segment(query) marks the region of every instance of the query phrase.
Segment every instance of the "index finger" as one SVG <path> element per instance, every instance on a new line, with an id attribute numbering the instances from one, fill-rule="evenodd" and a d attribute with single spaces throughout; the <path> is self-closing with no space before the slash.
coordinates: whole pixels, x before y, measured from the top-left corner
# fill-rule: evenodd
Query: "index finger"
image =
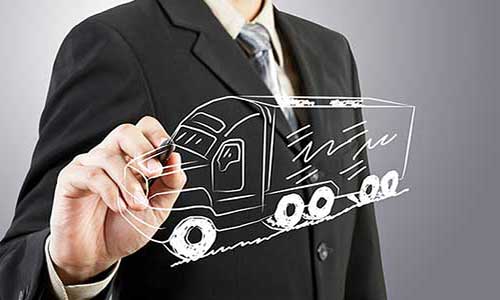
<path id="1" fill-rule="evenodd" d="M 144 136 L 148 139 L 155 148 L 161 147 L 162 142 L 170 138 L 167 132 L 162 125 L 158 120 L 150 116 L 144 116 L 136 125 L 142 132 Z"/>

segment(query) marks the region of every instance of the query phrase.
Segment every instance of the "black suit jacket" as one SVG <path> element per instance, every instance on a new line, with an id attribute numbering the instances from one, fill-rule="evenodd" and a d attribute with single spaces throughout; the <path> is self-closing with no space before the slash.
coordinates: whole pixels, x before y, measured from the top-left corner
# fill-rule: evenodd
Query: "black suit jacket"
<path id="1" fill-rule="evenodd" d="M 20 193 L 13 222 L 0 245 L 0 299 L 47 299 L 49 284 L 45 267 L 44 242 L 49 233 L 49 219 L 57 174 L 75 155 L 88 151 L 116 126 L 126 122 L 135 122 L 145 115 L 156 116 L 171 133 L 180 120 L 194 108 L 207 100 L 228 95 L 269 95 L 269 91 L 250 66 L 242 52 L 201 0 L 138 0 L 89 18 L 73 29 L 64 41 L 56 59 L 45 109 L 41 117 L 39 137 L 30 169 Z M 350 299 L 386 299 L 374 210 L 369 204 L 332 221 L 290 232 L 256 246 L 250 246 L 173 268 L 168 267 L 174 261 L 160 245 L 152 244 L 124 259 L 114 282 L 107 293 L 113 293 L 113 299 Z M 275 9 L 276 23 L 286 48 L 290 51 L 301 80 L 301 95 L 360 96 L 355 64 L 346 39 L 340 34 Z M 327 135 L 330 128 L 338 128 L 342 120 L 360 117 L 347 111 L 334 120 L 318 111 L 308 115 L 318 135 Z M 293 165 L 285 165 L 293 155 L 282 138 L 278 138 L 275 154 L 284 167 L 275 168 L 273 176 L 284 177 Z M 324 177 L 339 171 L 341 161 L 320 160 L 315 162 Z M 317 249 L 321 244 L 326 245 L 328 256 L 322 261 Z M 306 198 L 310 190 L 298 191 Z M 260 232 L 254 228 L 242 234 Z M 188 196 L 182 196 L 179 201 L 189 201 Z"/>

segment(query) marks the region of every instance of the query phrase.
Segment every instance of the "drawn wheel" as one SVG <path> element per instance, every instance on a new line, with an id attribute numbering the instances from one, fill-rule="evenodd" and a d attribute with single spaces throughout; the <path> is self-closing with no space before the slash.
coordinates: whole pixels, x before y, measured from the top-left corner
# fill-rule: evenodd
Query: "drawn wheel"
<path id="1" fill-rule="evenodd" d="M 184 219 L 175 227 L 170 237 L 169 242 L 175 254 L 183 258 L 188 259 L 195 260 L 203 256 L 211 247 L 215 241 L 216 237 L 216 228 L 212 220 L 202 216 L 192 216 Z M 199 233 L 198 241 L 192 241 L 190 237 L 193 234 L 195 230 Z"/>
<path id="2" fill-rule="evenodd" d="M 360 191 L 359 195 L 361 204 L 368 203 L 375 201 L 375 199 L 380 188 L 380 181 L 377 175 L 370 175 L 363 180 Z"/>
<path id="3" fill-rule="evenodd" d="M 274 216 L 276 226 L 281 228 L 290 229 L 294 227 L 301 219 L 304 211 L 304 202 L 300 195 L 296 194 L 290 194 L 282 197 L 277 206 Z"/>
<path id="4" fill-rule="evenodd" d="M 335 199 L 335 195 L 331 188 L 327 187 L 326 185 L 315 190 L 308 205 L 308 212 L 311 217 L 316 220 L 321 219 L 329 215 L 332 209 Z"/>
<path id="5" fill-rule="evenodd" d="M 399 175 L 397 171 L 393 170 L 388 172 L 382 177 L 380 184 L 382 193 L 385 197 L 391 197 L 396 195 L 397 193 L 397 189 L 399 182 Z"/>

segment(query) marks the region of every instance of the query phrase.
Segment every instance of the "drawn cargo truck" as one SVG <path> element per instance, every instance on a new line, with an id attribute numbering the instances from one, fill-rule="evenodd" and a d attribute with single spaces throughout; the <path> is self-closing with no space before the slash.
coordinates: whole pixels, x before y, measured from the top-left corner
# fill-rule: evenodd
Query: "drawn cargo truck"
<path id="1" fill-rule="evenodd" d="M 214 244 L 219 233 L 261 223 L 276 231 L 286 231 L 332 219 L 341 213 L 333 213 L 335 204 L 341 197 L 350 204 L 342 212 L 380 200 L 396 196 L 407 190 L 397 191 L 399 181 L 405 173 L 415 107 L 389 101 L 371 98 L 295 97 L 288 98 L 288 106 L 292 108 L 334 110 L 379 107 L 402 107 L 410 109 L 409 131 L 405 143 L 406 149 L 402 168 L 392 168 L 380 176 L 367 173 L 366 164 L 361 158 L 362 151 L 389 144 L 394 137 L 384 136 L 376 141 L 366 140 L 365 121 L 352 119 L 338 135 L 314 146 L 311 138 L 315 135 L 310 124 L 303 124 L 294 131 L 287 125 L 280 108 L 273 99 L 266 97 L 237 97 L 229 96 L 210 101 L 196 108 L 180 122 L 172 136 L 176 149 L 183 157 L 182 169 L 187 173 L 188 183 L 181 191 L 181 195 L 172 211 L 185 213 L 181 219 L 169 218 L 166 223 L 175 222 L 163 243 L 170 252 L 182 260 L 191 261 L 204 257 Z M 352 164 L 336 171 L 339 177 L 319 179 L 318 172 L 310 162 L 320 155 L 329 157 L 351 155 Z M 297 150 L 291 159 L 273 155 L 277 142 L 292 149 L 300 144 L 305 145 Z M 286 178 L 273 178 L 273 168 L 286 166 L 295 166 Z M 343 190 L 342 184 L 363 175 L 356 190 Z M 298 190 L 307 188 L 311 191 L 309 199 L 303 199 Z M 261 165 L 260 172 L 250 174 L 249 164 Z M 195 231 L 201 233 L 195 241 L 188 236 Z M 293 160 L 302 160 L 302 165 L 298 170 Z M 144 161 L 152 157 L 147 155 L 137 159 Z M 288 159 L 288 164 L 278 160 Z M 166 168 L 164 175 L 169 174 Z"/>

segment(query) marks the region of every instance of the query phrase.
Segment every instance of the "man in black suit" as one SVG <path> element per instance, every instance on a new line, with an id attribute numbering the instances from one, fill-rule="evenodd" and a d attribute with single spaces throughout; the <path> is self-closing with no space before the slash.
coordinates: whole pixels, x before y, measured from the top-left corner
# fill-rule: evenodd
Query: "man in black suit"
<path id="1" fill-rule="evenodd" d="M 272 95 L 276 96 L 313 95 L 360 96 L 356 67 L 347 40 L 340 34 L 277 10 L 269 0 L 236 1 L 216 0 L 137 0 L 87 19 L 71 31 L 60 49 L 55 64 L 47 102 L 40 123 L 40 136 L 27 177 L 20 193 L 13 222 L 0 245 L 0 299 L 99 299 L 111 294 L 116 299 L 386 299 L 373 205 L 362 206 L 332 221 L 290 232 L 256 246 L 250 246 L 173 268 L 168 267 L 174 262 L 161 246 L 146 241 L 157 233 L 150 227 L 142 226 L 146 236 L 139 235 L 119 214 L 127 209 L 140 218 L 158 226 L 173 221 L 167 212 L 152 212 L 149 207 L 171 207 L 176 203 L 197 201 L 194 195 L 173 193 L 150 200 L 134 173 L 123 181 L 120 173 L 131 159 L 158 147 L 184 116 L 207 100 L 229 95 Z M 359 112 L 345 110 L 332 120 L 319 110 L 306 111 L 283 109 L 277 120 L 290 130 L 306 123 L 312 125 L 318 137 L 327 136 L 333 128 L 341 128 L 343 120 L 360 118 Z M 166 162 L 175 172 L 154 182 L 149 193 L 160 189 L 176 191 L 186 185 L 186 174 L 180 168 L 181 156 L 174 152 Z M 281 136 L 277 136 L 274 155 L 280 167 L 273 170 L 273 177 L 285 177 L 292 169 L 300 168 L 300 162 L 290 162 L 294 154 Z M 308 180 L 317 181 L 337 174 L 343 161 L 317 160 L 318 175 Z M 151 160 L 149 164 L 134 166 L 149 176 L 158 175 L 162 167 L 159 161 Z M 241 103 L 225 113 L 244 112 L 250 108 Z M 262 166 L 254 163 L 247 172 L 257 174 Z M 297 192 L 305 199 L 312 193 L 307 187 Z M 246 229 L 248 234 L 260 234 L 263 228 Z M 242 233 L 232 233 L 223 238 L 236 239 Z M 188 175 L 187 182 L 202 180 Z M 281 98 L 265 98 L 273 104 Z"/>

